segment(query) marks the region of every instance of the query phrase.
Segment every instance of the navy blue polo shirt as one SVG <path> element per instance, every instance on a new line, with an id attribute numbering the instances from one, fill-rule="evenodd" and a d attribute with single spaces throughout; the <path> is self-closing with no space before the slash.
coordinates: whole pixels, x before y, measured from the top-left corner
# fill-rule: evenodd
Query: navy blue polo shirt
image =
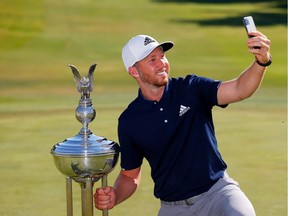
<path id="1" fill-rule="evenodd" d="M 121 169 L 130 170 L 141 166 L 145 157 L 151 166 L 151 175 L 155 184 L 154 189 L 154 196 L 165 201 L 174 201 L 186 199 L 204 192 L 208 190 L 220 177 L 223 177 L 224 171 L 227 167 L 218 150 L 217 145 L 212 117 L 212 107 L 217 104 L 217 91 L 221 82 L 206 78 L 193 75 L 189 75 L 182 78 L 170 78 L 160 102 L 147 100 L 143 97 L 140 90 L 137 98 L 129 104 L 129 105 L 119 118 L 118 131 L 119 140 L 121 148 Z"/>

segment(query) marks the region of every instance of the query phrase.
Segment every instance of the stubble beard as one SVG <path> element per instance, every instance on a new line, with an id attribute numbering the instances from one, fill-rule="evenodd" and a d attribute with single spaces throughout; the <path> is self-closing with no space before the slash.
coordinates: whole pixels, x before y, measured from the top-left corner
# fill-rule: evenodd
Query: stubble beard
<path id="1" fill-rule="evenodd" d="M 161 78 L 163 77 L 158 77 L 157 73 L 155 76 L 151 77 L 152 76 L 143 75 L 143 73 L 139 71 L 140 77 L 143 83 L 147 83 L 145 84 L 156 87 L 162 87 L 167 85 L 169 79 L 168 77 L 168 73 L 165 77 Z"/>

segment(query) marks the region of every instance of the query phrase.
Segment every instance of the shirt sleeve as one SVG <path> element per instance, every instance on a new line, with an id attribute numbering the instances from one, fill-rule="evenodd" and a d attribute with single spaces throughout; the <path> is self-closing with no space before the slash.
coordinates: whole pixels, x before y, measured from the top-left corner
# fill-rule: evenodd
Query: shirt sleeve
<path id="1" fill-rule="evenodd" d="M 124 119 L 119 119 L 118 126 L 118 134 L 121 151 L 121 162 L 120 164 L 122 169 L 127 170 L 129 170 L 137 168 L 141 166 L 144 158 L 140 151 L 138 150 L 137 146 L 133 141 L 133 134 L 131 134 L 129 128 L 134 125 L 130 125 L 126 121 L 126 123 L 122 120 Z"/>
<path id="2" fill-rule="evenodd" d="M 206 102 L 212 106 L 219 106 L 218 101 L 217 95 L 218 93 L 218 89 L 222 82 L 222 81 L 204 77 L 194 75 L 190 77 L 190 81 L 189 83 L 192 87 L 195 85 L 198 92 Z M 228 105 L 223 105 L 225 106 L 221 106 L 221 107 L 225 107 Z"/>

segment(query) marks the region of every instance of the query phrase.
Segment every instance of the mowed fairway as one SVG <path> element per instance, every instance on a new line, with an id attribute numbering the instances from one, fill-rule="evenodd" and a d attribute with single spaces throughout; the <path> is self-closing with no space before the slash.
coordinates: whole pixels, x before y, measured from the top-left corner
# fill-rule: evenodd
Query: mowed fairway
<path id="1" fill-rule="evenodd" d="M 240 103 L 232 104 L 225 109 L 214 108 L 214 118 L 219 147 L 228 166 L 228 173 L 237 180 L 254 205 L 258 216 L 287 216 L 287 210 L 287 73 L 287 56 L 286 1 L 218 1 L 192 1 L 107 0 L 103 1 L 93 0 L 13 0 L 2 0 L 0 4 L 0 194 L 0 216 L 66 216 L 65 178 L 55 167 L 50 151 L 53 145 L 77 134 L 82 126 L 73 115 L 79 99 L 70 69 L 66 64 L 74 64 L 83 75 L 87 73 L 89 66 L 94 63 L 98 64 L 94 75 L 94 89 L 91 96 L 98 115 L 89 128 L 96 134 L 118 142 L 117 133 L 117 119 L 120 114 L 137 94 L 136 82 L 125 72 L 121 57 L 121 51 L 124 44 L 131 37 L 137 34 L 149 34 L 160 40 L 173 40 L 176 46 L 166 54 L 171 63 L 171 76 L 182 76 L 191 73 L 222 80 L 234 78 L 252 62 L 253 58 L 248 52 L 245 43 L 247 37 L 242 24 L 242 16 L 253 15 L 258 29 L 267 35 L 272 41 L 273 64 L 269 67 L 261 87 L 253 97 Z M 142 183 L 135 195 L 109 212 L 111 216 L 157 215 L 159 202 L 153 195 L 153 185 L 148 164 L 144 162 Z M 81 215 L 80 196 L 80 188 L 75 182 L 73 186 L 74 194 L 74 215 Z M 108 177 L 109 183 L 113 184 L 119 170 L 119 164 Z M 95 210 L 94 215 L 101 215 L 101 211 Z M 97 181 L 94 188 L 101 186 Z"/>

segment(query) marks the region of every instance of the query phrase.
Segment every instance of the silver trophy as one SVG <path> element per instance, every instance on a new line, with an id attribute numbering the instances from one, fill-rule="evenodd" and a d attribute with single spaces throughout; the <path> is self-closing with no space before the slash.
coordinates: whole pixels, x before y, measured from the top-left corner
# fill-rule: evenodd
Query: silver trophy
<path id="1" fill-rule="evenodd" d="M 118 144 L 105 138 L 93 134 L 88 127 L 89 123 L 93 121 L 96 115 L 96 111 L 93 107 L 90 97 L 90 93 L 93 89 L 93 74 L 97 64 L 93 64 L 89 70 L 87 76 L 81 77 L 79 72 L 75 66 L 69 65 L 72 70 L 77 88 L 78 91 L 81 95 L 78 106 L 75 112 L 76 119 L 83 125 L 80 131 L 75 137 L 68 138 L 52 147 L 51 152 L 53 156 L 54 162 L 59 171 L 66 176 L 66 192 L 67 212 L 67 216 L 73 216 L 72 180 L 80 184 L 81 190 L 81 196 L 82 216 L 93 216 L 93 187 L 94 183 L 101 179 L 103 189 L 107 186 L 107 174 L 111 172 L 117 163 L 120 150 L 120 148 Z M 108 216 L 108 210 L 102 210 L 102 216 Z"/>

